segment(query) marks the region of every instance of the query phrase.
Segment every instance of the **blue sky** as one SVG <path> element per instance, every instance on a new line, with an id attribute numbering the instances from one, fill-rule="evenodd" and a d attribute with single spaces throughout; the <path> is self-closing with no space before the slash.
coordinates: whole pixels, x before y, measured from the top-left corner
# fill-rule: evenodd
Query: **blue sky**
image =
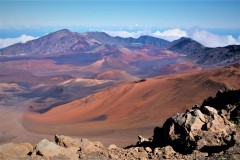
<path id="1" fill-rule="evenodd" d="M 62 1 L 53 0 L 49 1 L 45 0 L 41 1 L 31 0 L 26 1 L 20 0 L 0 0 L 0 13 L 1 27 L 8 28 L 33 27 L 39 27 L 60 26 L 64 27 L 73 26 L 86 26 L 93 27 L 97 26 L 128 27 L 175 27 L 188 28 L 192 27 L 213 28 L 240 28 L 240 0 L 193 0 L 189 1 L 179 0 L 167 0 L 149 1 L 145 0 L 139 1 L 99 1 L 68 0 Z"/>
<path id="2" fill-rule="evenodd" d="M 113 1 L 91 0 L 44 0 L 40 1 L 36 0 L 0 0 L 0 38 L 7 38 L 18 37 L 24 34 L 30 35 L 34 37 L 38 37 L 50 32 L 63 28 L 67 28 L 73 31 L 81 32 L 90 31 L 114 31 L 123 31 L 134 32 L 150 30 L 152 31 L 151 35 L 157 31 L 163 32 L 170 29 L 180 29 L 187 32 L 187 37 L 188 36 L 197 29 L 199 31 L 203 30 L 218 35 L 233 36 L 236 42 L 240 37 L 240 0 L 153 0 L 133 0 L 129 1 L 125 0 L 111 0 Z"/>

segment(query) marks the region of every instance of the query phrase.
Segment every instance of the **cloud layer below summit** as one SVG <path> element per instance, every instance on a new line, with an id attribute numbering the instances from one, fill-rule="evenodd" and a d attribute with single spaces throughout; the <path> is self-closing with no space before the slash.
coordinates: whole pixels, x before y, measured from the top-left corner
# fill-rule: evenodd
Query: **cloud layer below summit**
<path id="1" fill-rule="evenodd" d="M 188 37 L 193 39 L 207 47 L 220 47 L 230 45 L 239 45 L 240 43 L 240 36 L 239 34 L 238 38 L 235 38 L 231 35 L 221 35 L 212 33 L 206 30 L 200 29 L 196 29 L 184 30 L 177 28 L 173 28 L 175 29 L 169 29 L 162 31 L 158 30 L 154 32 L 150 30 L 142 30 L 131 32 L 132 31 L 127 31 L 119 30 L 121 31 L 103 30 L 103 31 L 110 35 L 115 37 L 116 36 L 125 37 L 123 38 L 130 37 L 137 38 L 143 35 L 147 35 L 152 36 L 170 41 L 173 41 L 178 39 L 182 37 Z M 39 37 L 34 37 L 30 35 L 23 34 L 19 37 L 13 38 L 0 38 L 0 48 L 2 48 L 18 43 L 25 43 L 28 41 L 35 39 Z"/>
<path id="2" fill-rule="evenodd" d="M 147 35 L 156 37 L 171 41 L 176 40 L 182 37 L 188 37 L 193 39 L 197 41 L 207 47 L 218 47 L 230 45 L 236 44 L 234 45 L 240 44 L 240 34 L 236 40 L 232 35 L 221 35 L 215 34 L 205 30 L 200 29 L 182 30 L 178 28 L 174 28 L 176 29 L 170 29 L 162 31 L 157 31 L 153 32 L 149 30 L 145 30 L 133 32 L 123 31 L 103 31 L 105 32 L 112 36 L 129 37 L 137 38 L 143 35 Z"/>
<path id="3" fill-rule="evenodd" d="M 18 43 L 27 43 L 25 42 L 38 38 L 36 37 L 31 36 L 24 34 L 19 37 L 13 38 L 0 38 L 0 48 L 2 48 Z"/>

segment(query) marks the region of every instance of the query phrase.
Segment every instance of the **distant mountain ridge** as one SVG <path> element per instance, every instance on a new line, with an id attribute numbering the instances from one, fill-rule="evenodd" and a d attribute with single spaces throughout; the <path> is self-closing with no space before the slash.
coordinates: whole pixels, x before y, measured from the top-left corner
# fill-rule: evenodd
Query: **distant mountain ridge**
<path id="1" fill-rule="evenodd" d="M 0 55 L 5 56 L 44 56 L 48 56 L 65 55 L 83 53 L 94 53 L 99 52 L 105 55 L 105 56 L 111 54 L 115 56 L 119 54 L 119 48 L 124 45 L 128 50 L 132 52 L 136 52 L 136 46 L 138 50 L 142 50 L 146 48 L 149 50 L 151 45 L 151 51 L 148 52 L 148 54 L 153 53 L 161 54 L 158 50 L 163 50 L 185 55 L 192 60 L 199 64 L 203 64 L 212 65 L 218 63 L 222 65 L 226 64 L 239 63 L 240 61 L 240 45 L 232 45 L 224 47 L 210 48 L 204 46 L 198 42 L 193 40 L 190 38 L 183 37 L 179 39 L 172 42 L 167 41 L 163 39 L 145 35 L 138 38 L 131 38 L 113 37 L 104 32 L 92 32 L 80 33 L 72 32 L 66 29 L 64 29 L 49 34 L 34 40 L 23 43 L 18 43 L 2 49 L 0 49 Z"/>
<path id="2" fill-rule="evenodd" d="M 170 43 L 166 46 L 166 49 L 173 51 L 178 53 L 187 55 L 187 57 L 193 60 L 198 64 L 210 65 L 217 64 L 228 64 L 239 63 L 240 61 L 240 45 L 231 45 L 223 47 L 218 47 L 214 48 L 206 47 L 196 41 L 193 40 L 189 38 L 183 37 Z"/>
<path id="3" fill-rule="evenodd" d="M 169 41 L 162 39 L 150 36 L 146 36 L 146 35 L 138 37 L 140 38 L 136 38 L 138 39 L 132 38 L 124 38 L 117 36 L 118 37 L 113 37 L 104 32 L 87 32 L 87 36 L 94 39 L 98 40 L 100 42 L 107 44 L 113 44 L 124 45 L 128 45 L 132 43 L 148 44 L 152 45 L 156 47 L 160 47 L 160 48 L 165 46 L 170 43 Z"/>
<path id="4" fill-rule="evenodd" d="M 171 42 L 165 40 L 149 36 L 142 36 L 137 39 L 131 38 L 112 37 L 104 32 L 88 32 L 83 34 L 70 31 L 66 29 L 64 29 L 49 34 L 34 40 L 24 43 L 18 43 L 2 49 L 0 51 L 0 55 L 32 55 L 41 55 L 64 54 L 70 54 L 82 52 L 90 51 L 96 48 L 101 44 L 105 44 L 126 45 L 131 45 L 131 43 L 149 44 L 158 47 L 162 47 Z"/>

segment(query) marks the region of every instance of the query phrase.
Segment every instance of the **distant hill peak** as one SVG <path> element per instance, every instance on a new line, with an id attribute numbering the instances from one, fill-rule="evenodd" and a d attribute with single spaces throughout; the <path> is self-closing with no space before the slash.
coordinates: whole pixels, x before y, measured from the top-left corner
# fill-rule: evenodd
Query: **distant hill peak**
<path id="1" fill-rule="evenodd" d="M 204 48 L 205 50 L 205 47 L 203 45 L 196 41 L 190 38 L 186 37 L 181 37 L 181 38 L 174 41 L 168 44 L 166 48 L 169 50 L 183 54 L 184 54 L 188 55 L 201 53 Z"/>
<path id="2" fill-rule="evenodd" d="M 62 32 L 68 33 L 72 33 L 70 30 L 66 29 L 63 29 L 59 30 L 55 32 L 52 33 L 59 33 L 57 32 L 61 33 L 60 32 L 64 33 Z"/>
<path id="3" fill-rule="evenodd" d="M 97 31 L 93 32 L 87 32 L 85 33 L 89 36 L 103 36 L 112 37 L 109 35 L 105 32 L 100 32 Z"/>
<path id="4" fill-rule="evenodd" d="M 56 31 L 49 34 L 47 35 L 60 35 L 65 36 L 74 34 L 74 32 L 69 31 L 71 30 L 66 29 L 62 29 L 57 31 Z M 46 34 L 45 36 L 47 36 Z"/>
<path id="5" fill-rule="evenodd" d="M 147 38 L 157 38 L 152 36 L 146 35 L 142 35 L 138 38 L 136 39 Z"/>
<path id="6" fill-rule="evenodd" d="M 177 40 L 182 40 L 180 41 L 185 40 L 193 40 L 191 38 L 187 37 L 182 37 Z"/>
<path id="7" fill-rule="evenodd" d="M 172 42 L 179 42 L 177 43 L 181 42 L 190 43 L 190 42 L 198 44 L 202 46 L 204 46 L 202 44 L 188 37 L 182 37 Z"/>

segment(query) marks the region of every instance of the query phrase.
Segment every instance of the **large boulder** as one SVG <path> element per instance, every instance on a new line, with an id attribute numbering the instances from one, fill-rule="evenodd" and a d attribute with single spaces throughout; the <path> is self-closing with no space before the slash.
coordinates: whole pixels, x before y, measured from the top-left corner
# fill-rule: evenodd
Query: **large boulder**
<path id="1" fill-rule="evenodd" d="M 139 140 L 135 146 L 136 147 L 142 147 L 146 148 L 150 147 L 153 151 L 153 159 L 162 159 L 166 158 L 177 159 L 204 159 L 207 155 L 209 160 L 216 159 L 239 159 L 240 147 L 240 126 L 239 128 L 240 120 L 240 90 L 234 90 L 236 91 L 218 92 L 215 98 L 211 97 L 204 101 L 200 108 L 198 105 L 194 105 L 191 110 L 187 110 L 185 113 L 177 114 L 166 120 L 162 127 L 156 127 L 154 130 L 154 135 L 150 138 L 146 138 L 139 136 Z"/>
<path id="2" fill-rule="evenodd" d="M 78 138 L 72 138 L 67 136 L 61 135 L 55 135 L 55 142 L 60 146 L 69 148 L 70 147 L 78 147 L 82 154 L 87 154 L 93 152 L 101 152 L 107 149 L 105 147 L 101 142 L 98 141 L 96 142 L 92 142 L 85 138 L 82 139 Z"/>
<path id="3" fill-rule="evenodd" d="M 0 146 L 0 159 L 5 159 L 5 160 L 9 159 L 10 160 L 17 159 L 26 158 L 28 155 L 33 149 L 32 145 L 28 143 L 22 143 L 18 144 L 10 143 L 6 143 L 8 144 L 4 144 Z"/>
<path id="4" fill-rule="evenodd" d="M 161 129 L 161 133 L 156 133 L 159 135 L 154 135 L 154 137 L 159 137 L 159 145 L 164 144 L 163 145 L 172 145 L 173 149 L 181 153 L 188 154 L 192 153 L 195 150 L 199 150 L 210 153 L 219 152 L 233 145 L 234 145 L 234 141 L 233 137 L 236 132 L 236 127 L 224 117 L 218 114 L 219 113 L 215 108 L 208 106 L 204 106 L 200 109 L 196 108 L 191 110 L 187 110 L 186 112 L 181 114 L 177 114 L 173 116 L 166 121 Z"/>
<path id="5" fill-rule="evenodd" d="M 90 158 L 96 156 L 97 159 L 101 159 L 104 157 L 108 157 L 107 149 L 106 148 L 102 143 L 98 141 L 94 142 L 92 142 L 85 138 L 79 139 L 81 138 L 72 138 L 67 136 L 61 135 L 55 135 L 55 142 L 60 146 L 68 148 L 75 147 L 79 148 L 79 158 L 82 159 L 92 159 Z"/>
<path id="6" fill-rule="evenodd" d="M 38 155 L 41 156 L 46 159 L 53 159 L 58 157 L 60 159 L 65 159 L 78 160 L 79 155 L 78 152 L 79 148 L 77 147 L 72 147 L 66 148 L 59 146 L 56 144 L 52 142 L 50 142 L 46 139 L 40 141 L 35 147 L 31 156 L 34 157 Z"/>
<path id="7" fill-rule="evenodd" d="M 70 138 L 72 137 L 61 135 L 55 135 L 55 139 L 54 137 L 56 144 L 58 144 L 58 145 L 66 148 L 71 147 L 79 147 L 83 145 L 83 142 L 84 144 L 86 140 L 88 143 L 88 140 L 84 139 Z"/>

